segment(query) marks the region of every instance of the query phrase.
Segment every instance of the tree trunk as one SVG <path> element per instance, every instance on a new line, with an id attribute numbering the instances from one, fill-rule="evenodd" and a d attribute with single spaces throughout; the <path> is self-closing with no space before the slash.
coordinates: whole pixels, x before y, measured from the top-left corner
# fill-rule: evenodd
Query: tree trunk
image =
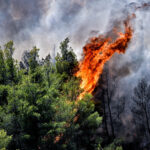
<path id="1" fill-rule="evenodd" d="M 149 120 L 147 110 L 146 105 L 144 111 L 145 112 L 146 122 L 149 135 L 150 135 L 150 131 Z"/>
<path id="2" fill-rule="evenodd" d="M 106 107 L 105 109 L 106 105 L 105 107 L 106 103 L 105 105 L 105 99 L 103 97 L 103 118 L 105 126 L 105 130 L 108 137 L 109 135 L 107 124 L 107 120 L 106 113 Z"/>
<path id="3" fill-rule="evenodd" d="M 114 128 L 113 123 L 111 110 L 110 105 L 110 100 L 107 94 L 108 105 L 108 109 L 110 120 L 111 129 L 112 133 L 112 137 L 114 138 L 115 136 L 114 132 Z"/>
<path id="4" fill-rule="evenodd" d="M 114 128 L 113 123 L 111 110 L 110 103 L 111 97 L 110 99 L 111 95 L 110 97 L 109 86 L 109 79 L 108 74 L 109 76 L 109 69 L 108 72 L 106 76 L 107 76 L 106 79 L 107 77 L 106 83 L 107 81 L 107 87 L 106 92 L 107 98 L 108 110 L 110 121 L 110 123 L 112 134 L 113 139 L 115 136 L 114 132 Z"/>

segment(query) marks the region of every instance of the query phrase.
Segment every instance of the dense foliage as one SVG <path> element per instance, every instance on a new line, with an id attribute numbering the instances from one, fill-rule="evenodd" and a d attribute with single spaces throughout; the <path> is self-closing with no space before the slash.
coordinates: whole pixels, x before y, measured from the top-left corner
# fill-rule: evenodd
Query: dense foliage
<path id="1" fill-rule="evenodd" d="M 4 49 L 0 49 L 0 129 L 0 148 L 3 149 L 7 148 L 11 150 L 21 149 L 19 150 L 54 149 L 62 150 L 65 149 L 77 150 L 82 149 L 92 149 L 97 147 L 97 141 L 94 137 L 97 128 L 100 124 L 102 120 L 98 113 L 94 111 L 94 105 L 91 100 L 92 96 L 87 94 L 81 101 L 77 101 L 78 96 L 82 90 L 79 87 L 80 80 L 74 77 L 73 76 L 73 70 L 77 64 L 77 60 L 75 55 L 71 48 L 68 47 L 69 40 L 68 38 L 60 45 L 61 54 L 57 54 L 56 61 L 54 65 L 49 54 L 45 59 L 40 60 L 38 54 L 39 50 L 35 47 L 30 51 L 25 52 L 19 65 L 13 57 L 14 49 L 12 40 L 4 46 Z"/>

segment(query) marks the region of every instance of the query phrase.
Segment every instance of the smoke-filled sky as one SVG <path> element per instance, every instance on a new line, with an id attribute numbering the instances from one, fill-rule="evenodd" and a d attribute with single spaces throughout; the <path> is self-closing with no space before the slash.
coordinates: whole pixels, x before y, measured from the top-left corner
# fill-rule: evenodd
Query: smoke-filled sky
<path id="1" fill-rule="evenodd" d="M 1 38 L 0 43 L 3 44 L 10 40 L 13 40 L 15 44 L 17 50 L 15 54 L 16 58 L 20 58 L 23 50 L 30 49 L 35 45 L 41 49 L 40 56 L 45 56 L 50 50 L 53 55 L 54 46 L 57 45 L 68 36 L 70 38 L 73 48 L 79 53 L 78 56 L 82 54 L 82 47 L 85 43 L 85 42 L 91 34 L 91 32 L 104 31 L 104 29 L 107 24 L 113 2 L 112 0 L 95 0 L 91 2 L 91 0 L 31 0 L 0 0 L 0 30 Z"/>
<path id="2" fill-rule="evenodd" d="M 53 52 L 54 45 L 58 45 L 58 43 L 68 37 L 70 38 L 72 46 L 76 51 L 79 56 L 82 52 L 82 48 L 84 45 L 86 40 L 94 33 L 107 31 L 110 26 L 111 21 L 120 17 L 122 12 L 130 2 L 118 0 L 56 0 L 0 0 L 0 32 L 1 38 L 0 43 L 3 44 L 10 40 L 13 40 L 15 44 L 17 50 L 15 56 L 20 58 L 23 50 L 30 49 L 35 45 L 41 49 L 40 56 L 45 56 L 49 51 Z"/>
<path id="3" fill-rule="evenodd" d="M 20 59 L 23 51 L 31 48 L 36 45 L 40 49 L 40 56 L 43 57 L 50 53 L 53 57 L 60 47 L 57 45 L 67 37 L 69 37 L 71 41 L 71 45 L 77 55 L 81 59 L 82 49 L 89 37 L 103 33 L 111 30 L 114 24 L 117 26 L 127 15 L 135 11 L 136 18 L 132 23 L 134 31 L 134 37 L 125 55 L 122 55 L 118 61 L 119 67 L 123 66 L 128 65 L 130 71 L 130 75 L 128 75 L 128 78 L 124 78 L 124 80 L 131 80 L 140 78 L 150 67 L 149 59 L 150 55 L 150 30 L 149 26 L 150 14 L 150 9 L 146 7 L 142 9 L 135 10 L 135 7 L 141 6 L 144 3 L 148 3 L 148 0 L 0 0 L 0 44 L 2 45 L 8 41 L 13 39 L 16 49 L 14 57 Z"/>

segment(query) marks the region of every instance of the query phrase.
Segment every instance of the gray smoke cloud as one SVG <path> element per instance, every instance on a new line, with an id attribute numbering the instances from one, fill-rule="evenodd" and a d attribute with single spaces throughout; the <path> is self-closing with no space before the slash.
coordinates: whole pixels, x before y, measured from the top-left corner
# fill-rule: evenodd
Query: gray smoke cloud
<path id="1" fill-rule="evenodd" d="M 129 14 L 135 13 L 137 17 L 133 20 L 132 24 L 134 31 L 134 36 L 132 41 L 126 53 L 118 56 L 116 54 L 111 61 L 117 61 L 116 67 L 119 69 L 122 68 L 122 74 L 123 72 L 123 68 L 128 71 L 122 80 L 120 86 L 127 90 L 128 82 L 133 84 L 129 87 L 133 87 L 137 81 L 139 79 L 147 73 L 148 73 L 150 66 L 149 62 L 150 52 L 149 53 L 150 45 L 150 37 L 149 39 L 150 31 L 149 25 L 150 13 L 149 4 L 148 0 L 91 0 L 41 0 L 0 0 L 0 44 L 2 45 L 8 41 L 13 39 L 16 49 L 16 53 L 15 51 L 14 57 L 20 59 L 24 50 L 30 49 L 35 45 L 42 50 L 40 50 L 40 56 L 44 57 L 50 52 L 53 58 L 58 50 L 59 52 L 59 43 L 67 37 L 69 37 L 71 41 L 70 45 L 72 46 L 79 59 L 82 57 L 82 48 L 85 44 L 89 37 L 97 35 L 102 34 L 109 31 L 115 26 L 120 26 L 120 24 L 127 16 Z M 143 8 L 139 8 L 143 5 L 146 6 Z M 148 3 L 148 6 L 144 5 L 144 3 Z"/>
<path id="2" fill-rule="evenodd" d="M 150 31 L 148 23 L 150 18 L 150 14 L 149 12 L 150 10 L 149 5 L 150 4 L 143 0 L 143 6 L 145 2 L 146 3 L 148 4 L 148 6 L 143 8 L 139 6 L 140 9 L 138 9 L 135 12 L 136 17 L 132 24 L 132 26 L 134 30 L 134 35 L 129 47 L 125 55 L 123 55 L 118 59 L 120 59 L 119 64 L 120 62 L 120 67 L 124 67 L 122 66 L 128 67 L 130 73 L 124 78 L 121 81 L 120 87 L 122 87 L 122 90 L 129 93 L 131 92 L 131 88 L 132 90 L 140 79 L 150 75 L 150 61 L 149 63 L 150 57 L 150 50 L 149 39 Z M 138 3 L 134 3 L 134 7 L 135 6 L 138 8 Z M 141 1 L 139 4 L 140 5 L 141 5 Z"/>
<path id="3" fill-rule="evenodd" d="M 15 44 L 16 50 L 15 57 L 20 59 L 23 51 L 27 49 L 31 49 L 35 45 L 41 49 L 40 54 L 41 56 L 45 56 L 50 51 L 53 56 L 54 50 L 54 44 L 56 47 L 56 52 L 58 49 L 58 44 L 62 41 L 67 37 L 69 37 L 71 41 L 71 45 L 75 50 L 76 53 L 79 59 L 82 53 L 82 48 L 88 38 L 95 33 L 99 33 L 107 31 L 108 22 L 110 18 L 112 7 L 114 4 L 114 0 L 96 0 L 92 1 L 88 0 L 72 0 L 68 1 L 64 0 L 31 0 L 33 1 L 27 0 L 0 0 L 0 33 L 1 37 L 0 44 L 2 45 L 8 41 L 13 40 Z M 116 8 L 120 9 L 117 4 Z"/>

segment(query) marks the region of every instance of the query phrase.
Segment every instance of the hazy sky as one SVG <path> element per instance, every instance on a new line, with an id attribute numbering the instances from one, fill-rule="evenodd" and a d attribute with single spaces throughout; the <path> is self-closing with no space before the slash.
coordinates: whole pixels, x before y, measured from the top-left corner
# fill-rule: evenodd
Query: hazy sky
<path id="1" fill-rule="evenodd" d="M 40 54 L 41 56 L 45 56 L 50 50 L 53 55 L 54 45 L 58 45 L 64 38 L 69 37 L 71 41 L 71 44 L 79 57 L 82 53 L 82 49 L 87 39 L 95 33 L 101 33 L 109 30 L 112 21 L 117 18 L 122 17 L 124 9 L 132 2 L 128 0 L 65 0 L 0 0 L 0 33 L 1 37 L 0 44 L 3 44 L 10 40 L 13 40 L 15 44 L 16 49 L 15 57 L 20 58 L 23 50 L 30 49 L 35 45 L 41 49 Z"/>

